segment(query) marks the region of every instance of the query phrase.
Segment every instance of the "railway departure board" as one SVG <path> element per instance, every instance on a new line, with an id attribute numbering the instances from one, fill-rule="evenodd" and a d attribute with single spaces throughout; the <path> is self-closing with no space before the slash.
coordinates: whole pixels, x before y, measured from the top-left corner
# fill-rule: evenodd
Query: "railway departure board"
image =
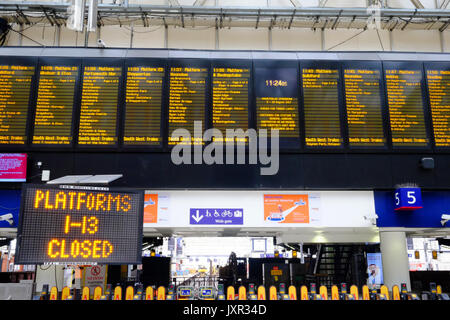
<path id="1" fill-rule="evenodd" d="M 304 106 L 305 128 L 305 142 L 307 147 L 342 147 L 343 143 L 341 132 L 339 101 L 339 90 L 338 86 L 339 78 L 339 70 L 330 68 L 302 68 L 302 79 Z"/>
<path id="2" fill-rule="evenodd" d="M 429 143 L 425 124 L 423 103 L 422 98 L 422 74 L 421 70 L 415 69 L 386 68 L 385 72 L 388 103 L 393 147 L 427 147 Z"/>
<path id="3" fill-rule="evenodd" d="M 117 143 L 117 119 L 118 99 L 119 83 L 122 72 L 122 67 L 102 66 L 84 66 L 82 92 L 78 144 L 80 145 L 113 146 Z"/>
<path id="4" fill-rule="evenodd" d="M 125 99 L 125 117 L 124 140 L 124 145 L 160 145 L 162 141 L 161 132 L 161 117 L 163 90 L 163 84 L 165 72 L 164 67 L 139 66 L 127 67 L 127 75 Z"/>
<path id="5" fill-rule="evenodd" d="M 168 144 L 172 145 L 180 143 L 183 144 L 203 144 L 203 139 L 194 137 L 194 121 L 201 121 L 202 125 L 201 130 L 202 135 L 205 127 L 205 110 L 206 88 L 206 83 L 208 75 L 208 69 L 203 67 L 171 67 L 169 79 L 169 88 L 168 125 L 169 129 Z M 172 132 L 177 129 L 184 129 L 189 131 L 191 141 L 179 141 L 178 138 L 172 139 Z"/>
<path id="6" fill-rule="evenodd" d="M 428 89 L 431 111 L 431 115 L 434 134 L 435 146 L 439 148 L 445 148 L 450 147 L 450 74 L 450 70 L 427 69 L 427 75 Z"/>
<path id="7" fill-rule="evenodd" d="M 217 67 L 213 68 L 212 87 L 212 96 L 213 100 L 212 109 L 212 120 L 213 128 L 220 130 L 225 140 L 226 129 L 241 129 L 245 131 L 248 129 L 248 112 L 249 90 L 250 68 L 241 68 L 229 67 L 230 68 Z M 242 142 L 236 137 L 237 143 L 245 143 L 245 137 Z"/>
<path id="8" fill-rule="evenodd" d="M 297 68 L 289 67 L 267 68 L 262 67 L 260 68 L 255 68 L 255 74 L 254 83 L 256 99 L 256 107 L 257 129 L 267 129 L 270 136 L 270 129 L 279 130 L 279 138 L 284 139 L 288 138 L 299 140 L 299 123 L 298 100 L 298 85 Z"/>
<path id="9" fill-rule="evenodd" d="M 39 73 L 38 94 L 37 98 L 34 124 L 34 131 L 32 143 L 39 145 L 70 145 L 72 141 L 72 123 L 74 98 L 79 68 L 76 66 L 47 66 L 41 66 Z"/>
<path id="10" fill-rule="evenodd" d="M 347 120 L 349 136 L 349 143 L 350 147 L 383 147 L 387 144 L 383 128 L 382 105 L 381 101 L 380 82 L 381 77 L 380 70 L 366 69 L 344 69 L 345 100 L 347 113 Z"/>
<path id="11" fill-rule="evenodd" d="M 5 145 L 25 145 L 27 138 L 27 122 L 30 94 L 31 86 L 35 71 L 35 66 L 11 65 L 0 65 L 0 144 Z"/>
<path id="12" fill-rule="evenodd" d="M 142 255 L 142 240 L 144 191 L 89 186 L 49 185 L 36 185 L 24 184 L 22 188 L 22 203 L 20 209 L 20 219 L 17 239 L 16 263 L 25 264 L 79 264 L 83 265 L 96 264 L 140 264 Z"/>

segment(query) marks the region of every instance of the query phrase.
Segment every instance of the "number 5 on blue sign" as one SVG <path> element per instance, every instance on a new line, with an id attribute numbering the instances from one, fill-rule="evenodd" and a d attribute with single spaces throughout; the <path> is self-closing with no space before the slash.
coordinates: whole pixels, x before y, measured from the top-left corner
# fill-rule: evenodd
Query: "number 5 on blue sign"
<path id="1" fill-rule="evenodd" d="M 395 199 L 395 211 L 406 210 L 414 210 L 422 208 L 422 201 L 421 192 L 420 188 L 400 188 L 396 190 L 394 195 Z"/>

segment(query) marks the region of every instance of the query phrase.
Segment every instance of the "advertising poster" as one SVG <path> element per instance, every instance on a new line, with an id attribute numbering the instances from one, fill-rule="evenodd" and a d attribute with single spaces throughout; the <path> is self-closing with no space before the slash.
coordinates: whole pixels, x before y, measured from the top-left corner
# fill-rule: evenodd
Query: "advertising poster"
<path id="1" fill-rule="evenodd" d="M 0 182 L 25 182 L 26 180 L 27 158 L 27 154 L 0 154 Z"/>
<path id="2" fill-rule="evenodd" d="M 308 196 L 307 194 L 294 195 L 290 194 L 276 195 L 271 194 L 269 195 L 264 195 L 264 219 L 266 222 L 287 223 L 310 223 Z"/>
<path id="3" fill-rule="evenodd" d="M 145 194 L 144 199 L 144 212 L 143 223 L 157 223 L 158 215 L 157 216 L 158 210 L 158 195 L 156 194 Z"/>
<path id="4" fill-rule="evenodd" d="M 16 228 L 19 220 L 19 214 L 21 198 L 21 190 L 0 190 L 0 228 Z"/>
<path id="5" fill-rule="evenodd" d="M 382 260 L 381 253 L 367 253 L 368 275 L 368 286 L 371 288 L 383 284 L 383 279 Z"/>

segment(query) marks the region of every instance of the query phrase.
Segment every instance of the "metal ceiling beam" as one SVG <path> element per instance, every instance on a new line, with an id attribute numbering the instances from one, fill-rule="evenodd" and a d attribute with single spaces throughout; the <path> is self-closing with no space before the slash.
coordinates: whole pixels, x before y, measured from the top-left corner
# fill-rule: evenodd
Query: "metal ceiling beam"
<path id="1" fill-rule="evenodd" d="M 216 18 L 220 19 L 221 23 L 224 19 L 232 19 L 228 26 L 233 27 L 268 27 L 272 18 L 276 16 L 282 21 L 286 21 L 290 28 L 312 28 L 317 24 L 321 26 L 326 20 L 335 22 L 337 28 L 364 28 L 370 15 L 366 8 L 299 7 L 289 7 L 275 8 L 267 7 L 261 8 L 249 7 L 183 6 L 176 7 L 169 5 L 149 5 L 141 4 L 137 5 L 129 4 L 128 6 L 98 3 L 98 14 L 102 20 L 102 25 L 115 25 L 121 20 L 120 24 L 128 24 L 139 19 L 142 25 L 174 25 L 189 24 L 195 22 L 195 26 L 207 25 L 214 27 Z M 58 2 L 25 2 L 0 0 L 0 16 L 15 24 L 15 18 L 34 23 L 40 21 L 42 17 L 51 12 L 53 17 L 57 17 L 62 22 L 68 18 L 67 10 L 70 4 Z M 450 10 L 438 9 L 418 9 L 380 8 L 380 15 L 384 28 L 388 25 L 390 20 L 401 19 L 413 28 L 427 30 L 434 22 L 433 29 L 440 29 L 450 17 Z M 188 20 L 183 19 L 184 15 L 192 18 Z M 326 27 L 330 28 L 333 24 L 328 23 Z"/>
<path id="2" fill-rule="evenodd" d="M 423 9 L 425 8 L 420 1 L 421 0 L 410 0 L 417 9 Z"/>

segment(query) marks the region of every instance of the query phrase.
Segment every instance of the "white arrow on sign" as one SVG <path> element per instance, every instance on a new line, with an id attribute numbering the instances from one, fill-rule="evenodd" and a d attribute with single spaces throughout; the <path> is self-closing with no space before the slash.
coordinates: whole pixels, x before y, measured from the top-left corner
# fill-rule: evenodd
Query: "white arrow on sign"
<path id="1" fill-rule="evenodd" d="M 192 215 L 192 217 L 198 224 L 199 222 L 203 217 L 203 215 L 199 215 L 199 210 L 196 210 L 196 215 Z"/>

